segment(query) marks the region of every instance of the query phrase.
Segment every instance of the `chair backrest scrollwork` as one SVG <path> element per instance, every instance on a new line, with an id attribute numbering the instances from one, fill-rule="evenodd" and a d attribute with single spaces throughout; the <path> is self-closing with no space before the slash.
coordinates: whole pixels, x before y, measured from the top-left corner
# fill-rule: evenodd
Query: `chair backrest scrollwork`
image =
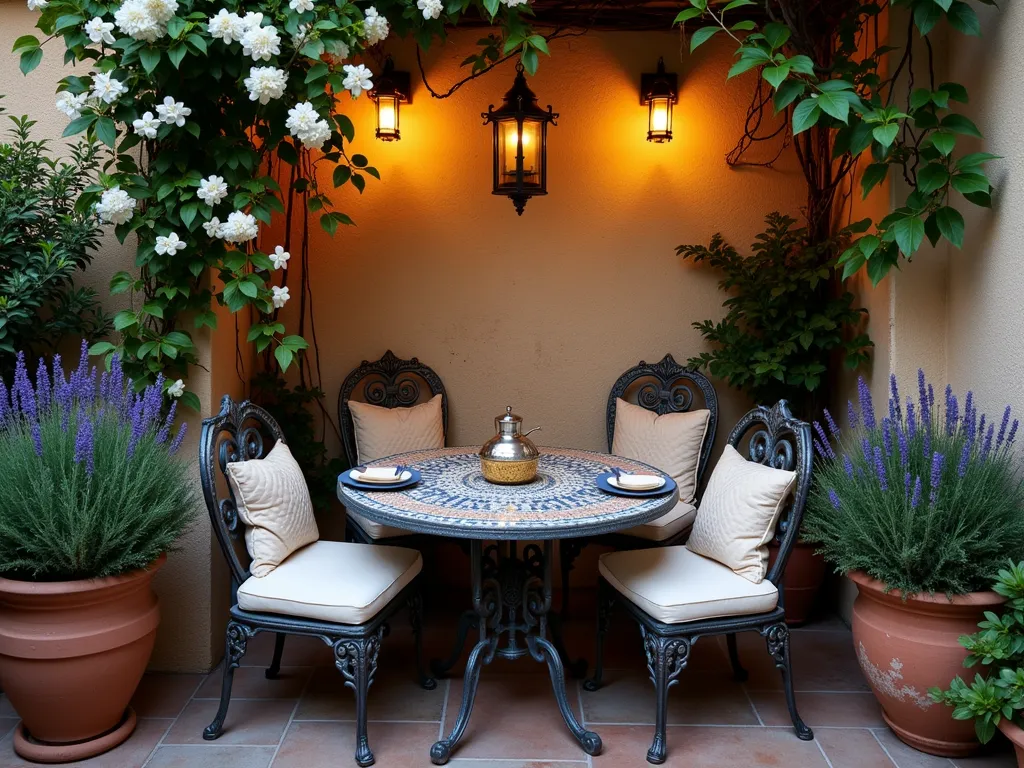
<path id="1" fill-rule="evenodd" d="M 200 442 L 200 479 L 212 525 L 220 547 L 228 563 L 235 589 L 249 577 L 249 557 L 244 544 L 244 526 L 238 515 L 238 504 L 228 481 L 226 468 L 228 463 L 264 458 L 278 441 L 285 442 L 281 429 L 274 419 L 262 408 L 247 401 L 236 403 L 229 395 L 222 397 L 220 414 L 203 420 Z"/>
<path id="2" fill-rule="evenodd" d="M 442 395 L 442 422 L 446 436 L 448 421 L 448 399 L 443 382 L 434 370 L 414 357 L 408 360 L 398 358 L 390 349 L 379 360 L 372 362 L 364 361 L 345 378 L 339 396 L 339 423 L 343 447 L 350 466 L 357 464 L 357 449 L 353 421 L 348 402 L 353 400 L 387 408 L 408 407 L 424 402 L 437 395 Z"/>
<path id="3" fill-rule="evenodd" d="M 779 548 L 777 557 L 768 571 L 767 578 L 778 586 L 781 582 L 789 556 L 797 538 L 812 478 L 813 459 L 811 427 L 793 416 L 786 400 L 781 400 L 772 407 L 758 406 L 744 415 L 729 434 L 728 443 L 743 455 L 742 445 L 746 439 L 746 455 L 749 460 L 763 465 L 796 472 L 796 484 L 789 503 L 780 517 L 776 531 Z"/>
<path id="4" fill-rule="evenodd" d="M 705 407 L 710 413 L 707 432 L 701 450 L 698 472 L 698 486 L 704 473 L 714 443 L 718 419 L 718 403 L 716 391 L 706 376 L 694 369 L 683 366 L 676 362 L 670 353 L 659 362 L 652 365 L 643 361 L 626 371 L 616 380 L 609 393 L 606 415 L 608 450 L 612 451 L 617 405 L 617 399 L 621 399 L 662 415 L 675 412 L 680 413 Z"/>

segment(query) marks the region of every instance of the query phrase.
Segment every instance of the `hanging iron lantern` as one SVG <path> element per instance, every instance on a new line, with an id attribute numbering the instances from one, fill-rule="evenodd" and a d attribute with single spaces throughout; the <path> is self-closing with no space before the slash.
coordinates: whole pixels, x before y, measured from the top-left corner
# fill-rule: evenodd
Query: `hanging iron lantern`
<path id="1" fill-rule="evenodd" d="M 647 140 L 657 144 L 672 141 L 673 106 L 678 100 L 678 79 L 676 73 L 666 73 L 663 58 L 659 59 L 656 73 L 641 74 L 640 102 L 649 108 L 649 116 Z"/>
<path id="2" fill-rule="evenodd" d="M 385 63 L 382 73 L 375 86 L 369 93 L 369 97 L 375 102 L 376 120 L 376 137 L 384 141 L 393 141 L 400 140 L 400 107 L 402 103 L 411 103 L 410 72 L 395 71 L 392 59 L 389 57 Z"/>
<path id="3" fill-rule="evenodd" d="M 558 114 L 553 112 L 550 104 L 546 112 L 537 105 L 537 97 L 527 85 L 522 64 L 517 62 L 517 74 L 512 88 L 504 95 L 502 104 L 497 110 L 490 104 L 488 112 L 482 113 L 484 124 L 493 123 L 493 194 L 511 197 L 518 215 L 522 215 L 527 200 L 531 197 L 546 194 L 546 130 L 549 123 L 557 125 Z"/>

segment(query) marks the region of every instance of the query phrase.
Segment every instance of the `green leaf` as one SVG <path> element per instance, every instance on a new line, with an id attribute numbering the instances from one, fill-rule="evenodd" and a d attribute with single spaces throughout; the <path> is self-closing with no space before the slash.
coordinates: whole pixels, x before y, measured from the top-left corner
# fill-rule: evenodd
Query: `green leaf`
<path id="1" fill-rule="evenodd" d="M 982 139 L 982 134 L 974 123 L 968 118 L 959 114 L 954 113 L 945 116 L 940 123 L 941 127 L 945 130 Z"/>
<path id="2" fill-rule="evenodd" d="M 191 229 L 191 225 L 195 218 L 198 211 L 198 203 L 194 202 L 191 202 L 184 205 L 180 210 L 179 215 L 183 223 L 187 228 Z"/>
<path id="3" fill-rule="evenodd" d="M 744 56 L 732 65 L 727 74 L 727 79 L 735 77 L 765 63 L 764 61 L 758 58 L 749 56 Z"/>
<path id="4" fill-rule="evenodd" d="M 533 47 L 546 55 L 550 55 L 550 53 L 547 42 L 543 36 L 534 34 L 527 38 L 527 42 Z"/>
<path id="5" fill-rule="evenodd" d="M 787 107 L 800 96 L 804 93 L 805 85 L 803 82 L 796 80 L 787 80 L 778 87 L 773 99 L 775 111 L 779 112 Z"/>
<path id="6" fill-rule="evenodd" d="M 932 2 L 924 0 L 916 3 L 913 14 L 914 22 L 922 36 L 926 35 L 930 32 L 941 17 L 941 9 Z"/>
<path id="7" fill-rule="evenodd" d="M 96 121 L 97 117 L 94 113 L 89 113 L 81 116 L 71 121 L 62 133 L 62 137 L 68 137 L 84 131 Z"/>
<path id="8" fill-rule="evenodd" d="M 294 358 L 294 352 L 290 349 L 282 345 L 274 349 L 274 356 L 283 371 L 287 370 L 291 364 Z"/>
<path id="9" fill-rule="evenodd" d="M 161 58 L 161 50 L 147 45 L 139 50 L 139 58 L 146 72 L 151 74 L 155 70 L 159 63 Z"/>
<path id="10" fill-rule="evenodd" d="M 924 237 L 924 221 L 916 215 L 910 215 L 896 221 L 893 227 L 896 243 L 902 253 L 909 257 L 919 248 Z"/>
<path id="11" fill-rule="evenodd" d="M 868 166 L 865 170 L 862 177 L 861 182 L 863 193 L 863 198 L 866 198 L 872 189 L 887 178 L 889 169 L 888 165 L 884 163 L 875 163 Z"/>
<path id="12" fill-rule="evenodd" d="M 96 137 L 104 144 L 114 149 L 116 141 L 116 126 L 111 118 L 104 116 L 98 119 L 95 124 Z"/>
<path id="13" fill-rule="evenodd" d="M 886 149 L 890 147 L 898 134 L 899 130 L 899 125 L 894 123 L 887 125 L 882 125 L 874 127 L 872 131 L 872 135 L 875 139 L 880 144 Z"/>
<path id="14" fill-rule="evenodd" d="M 23 49 L 37 48 L 40 47 L 40 41 L 33 35 L 22 35 L 17 38 L 14 43 L 12 49 L 12 53 L 17 53 Z"/>
<path id="15" fill-rule="evenodd" d="M 483 4 L 489 15 L 492 20 L 493 20 L 499 8 L 500 0 L 483 0 Z"/>
<path id="16" fill-rule="evenodd" d="M 956 168 L 959 170 L 966 170 L 975 168 L 990 160 L 1000 159 L 1001 156 L 985 152 L 978 152 L 965 155 L 956 162 Z"/>
<path id="17" fill-rule="evenodd" d="M 247 280 L 243 280 L 238 283 L 238 287 L 242 294 L 250 298 L 255 298 L 258 296 L 259 290 L 257 285 Z"/>
<path id="18" fill-rule="evenodd" d="M 338 165 L 333 172 L 333 183 L 336 188 L 341 186 L 348 182 L 351 175 L 351 170 L 349 166 L 345 165 Z"/>
<path id="19" fill-rule="evenodd" d="M 730 29 L 733 31 L 750 31 L 756 28 L 755 22 L 751 20 L 742 20 L 732 25 Z"/>
<path id="20" fill-rule="evenodd" d="M 698 47 L 712 38 L 715 34 L 719 32 L 721 28 L 717 26 L 708 26 L 697 29 L 691 37 L 690 50 L 691 53 Z"/>
<path id="21" fill-rule="evenodd" d="M 952 187 L 962 194 L 967 194 L 977 192 L 989 192 L 991 186 L 987 176 L 981 173 L 973 172 L 962 172 L 953 175 L 951 181 Z"/>
<path id="22" fill-rule="evenodd" d="M 931 103 L 931 92 L 926 88 L 916 88 L 912 93 L 910 99 L 910 109 L 913 111 Z"/>
<path id="23" fill-rule="evenodd" d="M 731 0 L 722 10 L 723 13 L 741 7 L 754 5 L 758 4 L 753 0 Z"/>
<path id="24" fill-rule="evenodd" d="M 931 144 L 944 156 L 949 156 L 955 147 L 956 143 L 956 139 L 953 134 L 945 131 L 936 131 L 927 137 Z"/>
<path id="25" fill-rule="evenodd" d="M 167 23 L 167 29 L 168 35 L 172 38 L 178 38 L 185 29 L 187 25 L 186 20 L 178 16 L 172 16 Z"/>
<path id="26" fill-rule="evenodd" d="M 923 194 L 928 195 L 946 185 L 949 181 L 949 174 L 947 169 L 942 163 L 930 163 L 919 170 L 917 176 L 917 189 Z"/>
<path id="27" fill-rule="evenodd" d="M 980 35 L 981 31 L 980 22 L 974 9 L 967 4 L 959 0 L 955 0 L 951 4 L 947 12 L 947 19 L 952 27 L 964 34 L 974 36 Z"/>
<path id="28" fill-rule="evenodd" d="M 799 54 L 790 58 L 787 60 L 790 65 L 793 72 L 811 75 L 814 73 L 814 63 L 809 57 L 803 54 Z"/>
<path id="29" fill-rule="evenodd" d="M 187 391 L 178 399 L 181 404 L 196 412 L 199 412 L 201 408 L 201 404 L 197 394 L 191 391 Z"/>
<path id="30" fill-rule="evenodd" d="M 950 99 L 962 103 L 968 103 L 968 91 L 962 84 L 954 82 L 947 82 L 939 85 L 939 90 L 945 91 L 948 95 Z"/>
<path id="31" fill-rule="evenodd" d="M 123 310 L 114 315 L 113 323 L 115 330 L 122 331 L 133 326 L 137 325 L 138 321 L 137 317 L 134 312 L 127 310 Z"/>
<path id="32" fill-rule="evenodd" d="M 143 304 L 142 309 L 143 312 L 152 316 L 162 319 L 164 318 L 164 309 L 163 305 L 155 301 L 148 301 Z"/>
<path id="33" fill-rule="evenodd" d="M 765 67 L 762 72 L 762 76 L 773 88 L 778 89 L 788 76 L 790 72 L 790 66 L 787 64 L 770 67 Z"/>
<path id="34" fill-rule="evenodd" d="M 773 50 L 780 48 L 788 41 L 791 35 L 791 31 L 787 25 L 777 22 L 769 22 L 762 28 L 762 33 L 766 42 L 770 45 Z"/>
<path id="35" fill-rule="evenodd" d="M 693 18 L 700 16 L 702 12 L 700 8 L 690 8 L 682 10 L 678 13 L 673 22 L 673 25 L 677 24 L 681 24 Z"/>
<path id="36" fill-rule="evenodd" d="M 831 116 L 845 123 L 847 122 L 850 104 L 848 100 L 840 94 L 829 92 L 823 92 L 818 95 L 816 101 L 820 109 Z"/>
<path id="37" fill-rule="evenodd" d="M 91 356 L 103 355 L 116 349 L 115 345 L 109 342 L 103 341 L 96 343 L 89 347 L 88 354 Z"/>
<path id="38" fill-rule="evenodd" d="M 308 84 L 325 77 L 329 74 L 329 68 L 327 64 L 322 62 L 319 62 L 311 66 L 305 77 L 305 83 Z"/>
<path id="39" fill-rule="evenodd" d="M 42 48 L 38 47 L 26 50 L 20 55 L 19 67 L 23 75 L 27 75 L 37 67 L 41 61 L 43 56 Z"/>
<path id="40" fill-rule="evenodd" d="M 352 177 L 351 182 L 358 190 L 361 194 L 364 191 L 366 182 L 364 177 L 358 173 L 354 173 Z"/>
<path id="41" fill-rule="evenodd" d="M 188 52 L 187 47 L 181 43 L 177 43 L 168 50 L 167 54 L 170 61 L 176 69 L 180 67 L 180 63 Z"/>
<path id="42" fill-rule="evenodd" d="M 817 103 L 818 99 L 807 98 L 800 102 L 793 111 L 793 133 L 798 134 L 812 127 L 817 121 L 821 113 L 821 111 Z"/>
<path id="43" fill-rule="evenodd" d="M 963 216 L 954 208 L 947 206 L 936 211 L 935 215 L 938 228 L 942 235 L 958 248 L 962 247 L 965 225 Z"/>

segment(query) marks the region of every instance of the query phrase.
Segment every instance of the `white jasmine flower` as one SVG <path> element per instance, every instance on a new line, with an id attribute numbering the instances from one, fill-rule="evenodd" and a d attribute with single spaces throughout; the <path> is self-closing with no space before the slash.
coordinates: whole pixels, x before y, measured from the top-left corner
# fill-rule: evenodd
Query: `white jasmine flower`
<path id="1" fill-rule="evenodd" d="M 388 36 L 390 29 L 389 24 L 386 18 L 378 13 L 374 6 L 370 6 L 365 10 L 364 27 L 363 32 L 367 45 L 373 45 L 383 41 Z"/>
<path id="2" fill-rule="evenodd" d="M 203 223 L 203 227 L 208 237 L 213 238 L 222 238 L 222 225 L 218 217 L 213 217 L 207 222 Z"/>
<path id="3" fill-rule="evenodd" d="M 172 96 L 166 96 L 162 105 L 157 105 L 156 109 L 160 119 L 167 124 L 173 124 L 181 128 L 185 123 L 185 118 L 191 114 L 191 109 L 185 106 L 183 102 L 176 102 Z"/>
<path id="4" fill-rule="evenodd" d="M 179 251 L 185 249 L 187 244 L 179 238 L 179 237 L 174 231 L 166 236 L 157 236 L 155 242 L 155 249 L 156 254 L 173 256 Z"/>
<path id="5" fill-rule="evenodd" d="M 292 47 L 298 49 L 305 43 L 310 30 L 310 24 L 299 24 L 296 33 L 291 36 L 291 41 Z"/>
<path id="6" fill-rule="evenodd" d="M 252 57 L 253 61 L 263 60 L 268 61 L 275 55 L 280 54 L 280 44 L 281 40 L 275 27 L 271 25 L 266 27 L 255 27 L 248 30 L 242 38 L 243 54 Z"/>
<path id="7" fill-rule="evenodd" d="M 128 221 L 133 217 L 137 202 L 116 185 L 102 193 L 100 202 L 95 206 L 95 210 L 101 221 L 117 224 L 122 224 Z"/>
<path id="8" fill-rule="evenodd" d="M 230 213 L 227 220 L 218 230 L 219 236 L 226 241 L 236 243 L 248 242 L 258 236 L 258 227 L 255 217 L 240 211 Z"/>
<path id="9" fill-rule="evenodd" d="M 71 119 L 76 119 L 81 116 L 81 111 L 85 106 L 88 96 L 87 92 L 75 95 L 67 91 L 63 91 L 57 95 L 56 104 L 57 109 Z"/>
<path id="10" fill-rule="evenodd" d="M 284 250 L 282 246 L 278 245 L 275 249 L 274 253 L 268 255 L 275 269 L 281 269 L 285 267 L 290 257 L 290 253 Z"/>
<path id="11" fill-rule="evenodd" d="M 288 287 L 284 287 L 272 286 L 272 301 L 275 308 L 282 308 L 290 298 L 289 289 Z"/>
<path id="12" fill-rule="evenodd" d="M 247 12 L 245 16 L 242 19 L 243 24 L 245 31 L 251 31 L 259 28 L 262 24 L 263 14 L 258 12 Z"/>
<path id="13" fill-rule="evenodd" d="M 114 43 L 115 39 L 111 33 L 114 27 L 113 23 L 104 21 L 101 17 L 97 16 L 85 23 L 83 27 L 84 31 L 93 43 L 105 43 L 109 45 Z"/>
<path id="14" fill-rule="evenodd" d="M 289 8 L 295 11 L 300 12 L 312 11 L 314 7 L 314 4 L 312 0 L 289 0 Z"/>
<path id="15" fill-rule="evenodd" d="M 151 111 L 146 111 L 141 118 L 134 120 L 132 124 L 135 133 L 147 139 L 152 139 L 156 138 L 158 129 L 162 121 L 155 118 Z"/>
<path id="16" fill-rule="evenodd" d="M 48 0 L 27 0 L 27 6 L 30 11 L 34 11 L 41 10 L 48 5 Z"/>
<path id="17" fill-rule="evenodd" d="M 114 14 L 115 23 L 121 32 L 137 40 L 152 42 L 163 36 L 166 32 L 166 25 L 161 25 L 146 6 L 144 0 L 126 0 Z"/>
<path id="18" fill-rule="evenodd" d="M 322 149 L 331 136 L 331 131 L 330 124 L 325 120 L 320 120 L 314 125 L 312 130 L 303 141 L 308 146 Z"/>
<path id="19" fill-rule="evenodd" d="M 225 44 L 230 44 L 235 41 L 240 41 L 246 30 L 246 25 L 242 18 L 233 12 L 229 12 L 222 7 L 217 15 L 208 18 L 208 30 L 212 38 L 222 39 Z"/>
<path id="20" fill-rule="evenodd" d="M 298 104 L 289 110 L 286 125 L 292 135 L 296 137 L 308 146 L 314 146 L 321 147 L 330 138 L 331 132 L 329 123 L 320 117 L 311 103 L 307 101 Z"/>
<path id="21" fill-rule="evenodd" d="M 91 95 L 107 104 L 112 104 L 117 101 L 120 96 L 128 91 L 127 87 L 120 81 L 114 78 L 108 73 L 99 73 L 93 76 L 92 90 Z"/>
<path id="22" fill-rule="evenodd" d="M 348 45 L 341 41 L 333 40 L 325 44 L 326 52 L 335 58 L 339 62 L 343 61 L 350 56 L 350 49 Z"/>
<path id="23" fill-rule="evenodd" d="M 424 19 L 435 19 L 439 17 L 443 9 L 443 5 L 441 0 L 417 0 L 417 7 L 422 11 Z"/>
<path id="24" fill-rule="evenodd" d="M 372 73 L 364 64 L 358 65 L 344 65 L 343 69 L 345 73 L 345 77 L 343 81 L 343 87 L 351 92 L 352 98 L 358 98 L 363 91 L 369 91 L 374 87 L 371 79 Z"/>
<path id="25" fill-rule="evenodd" d="M 176 399 L 181 397 L 185 391 L 184 383 L 182 379 L 178 379 L 167 388 L 166 393 L 169 397 Z"/>
<path id="26" fill-rule="evenodd" d="M 174 16 L 178 6 L 177 0 L 143 0 L 144 5 L 151 16 L 158 24 L 164 25 L 163 29 L 166 30 L 166 23 Z"/>
<path id="27" fill-rule="evenodd" d="M 251 101 L 258 101 L 262 104 L 266 104 L 272 99 L 280 98 L 284 94 L 288 77 L 284 70 L 273 67 L 254 67 L 250 69 L 249 77 L 244 79 L 244 85 L 248 89 Z"/>
<path id="28" fill-rule="evenodd" d="M 525 4 L 529 1 L 527 0 L 502 0 L 500 1 L 510 8 Z"/>
<path id="29" fill-rule="evenodd" d="M 196 194 L 199 198 L 212 207 L 218 203 L 228 195 L 228 188 L 222 176 L 212 175 L 202 180 Z"/>

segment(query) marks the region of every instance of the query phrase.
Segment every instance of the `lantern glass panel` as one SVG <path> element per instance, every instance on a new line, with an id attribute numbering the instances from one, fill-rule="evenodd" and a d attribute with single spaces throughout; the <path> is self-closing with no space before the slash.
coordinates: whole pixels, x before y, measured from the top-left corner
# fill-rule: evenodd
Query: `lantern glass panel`
<path id="1" fill-rule="evenodd" d="M 399 108 L 400 97 L 396 94 L 380 94 L 377 98 L 377 137 L 385 140 L 399 138 Z"/>
<path id="2" fill-rule="evenodd" d="M 656 142 L 662 142 L 672 140 L 672 96 L 665 96 L 651 96 L 649 104 L 649 123 L 648 140 Z"/>
<path id="3" fill-rule="evenodd" d="M 517 185 L 517 160 L 520 137 L 519 123 L 515 119 L 498 122 L 498 144 L 500 176 L 499 184 Z M 525 120 L 522 125 L 522 138 L 523 172 L 522 183 L 524 187 L 541 186 L 540 169 L 540 153 L 542 148 L 540 123 L 532 120 Z"/>

